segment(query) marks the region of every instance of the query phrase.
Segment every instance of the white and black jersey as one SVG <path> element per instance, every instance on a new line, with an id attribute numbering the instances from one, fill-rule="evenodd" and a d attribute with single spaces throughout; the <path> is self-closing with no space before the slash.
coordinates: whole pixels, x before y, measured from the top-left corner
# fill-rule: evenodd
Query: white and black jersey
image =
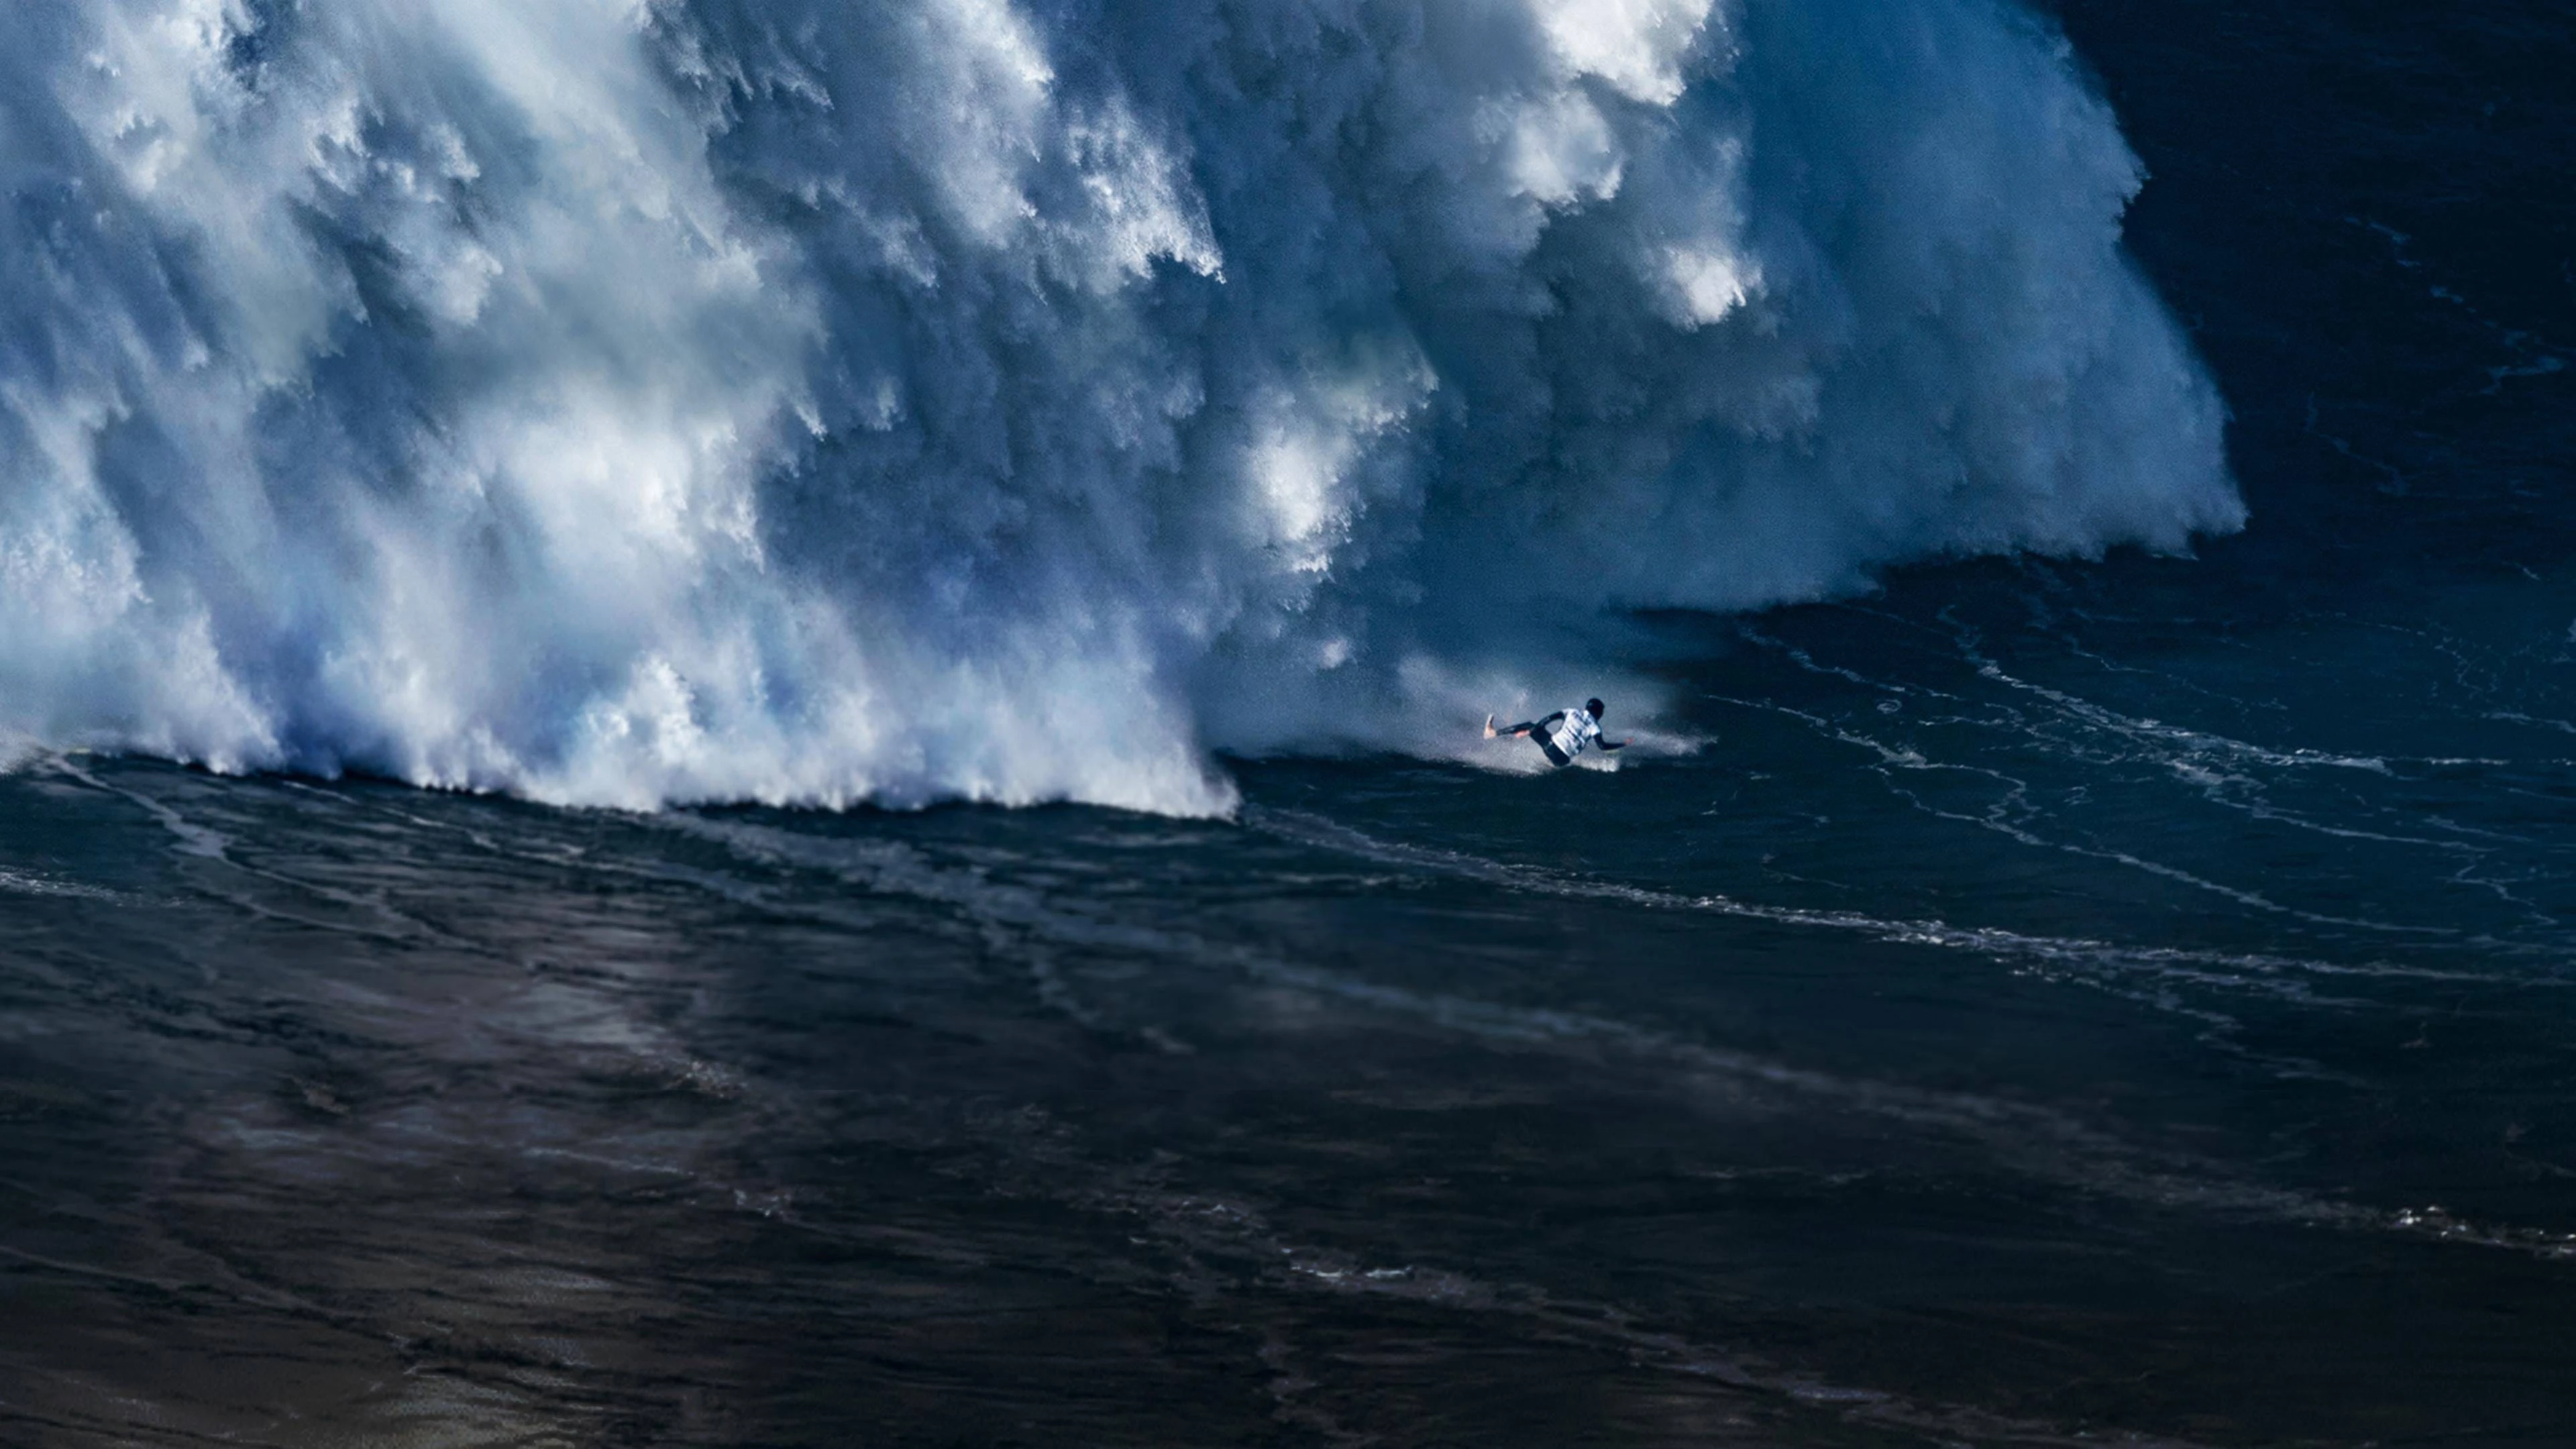
<path id="1" fill-rule="evenodd" d="M 1526 733 L 1537 742 L 1552 764 L 1560 767 L 1569 765 L 1600 738 L 1601 732 L 1597 722 L 1586 708 L 1576 707 L 1552 713 L 1536 721 L 1514 726 L 1506 733 Z"/>

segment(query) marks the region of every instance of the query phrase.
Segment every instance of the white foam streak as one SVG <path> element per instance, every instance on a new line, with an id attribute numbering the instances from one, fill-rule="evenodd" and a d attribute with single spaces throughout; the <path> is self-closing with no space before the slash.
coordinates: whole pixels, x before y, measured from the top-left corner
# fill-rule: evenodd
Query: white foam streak
<path id="1" fill-rule="evenodd" d="M 0 11 L 0 271 L 0 732 L 247 767 L 367 771 L 586 804 L 1077 799 L 1187 813 L 1232 807 L 1209 751 L 1445 740 L 1503 701 L 1599 688 L 1618 661 L 1577 658 L 1586 621 L 1624 605 L 1748 608 L 1857 586 L 1887 562 L 1964 550 L 2166 548 L 2239 522 L 2212 388 L 2117 244 L 2139 168 L 2047 32 L 1987 0 L 1432 0 L 1393 9 L 1326 0 L 569 1 L 560 4 L 103 0 Z"/>

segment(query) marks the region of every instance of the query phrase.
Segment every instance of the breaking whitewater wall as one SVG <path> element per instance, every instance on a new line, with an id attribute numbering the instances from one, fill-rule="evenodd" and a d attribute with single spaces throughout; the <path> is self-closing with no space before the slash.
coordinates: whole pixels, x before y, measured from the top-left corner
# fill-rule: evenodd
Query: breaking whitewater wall
<path id="1" fill-rule="evenodd" d="M 2240 522 L 2214 390 L 2118 241 L 2141 170 L 2053 32 L 2009 4 L 1948 0 L 22 0 L 0 24 L 0 732 L 242 766 L 342 769 L 596 803 L 1068 798 L 1186 812 L 1231 800 L 1209 751 L 1380 745 L 1439 751 L 1491 709 L 1615 673 L 1583 640 L 1603 612 L 1653 605 L 1729 610 L 1833 594 L 1905 558 L 2004 550 L 2172 549 Z"/>

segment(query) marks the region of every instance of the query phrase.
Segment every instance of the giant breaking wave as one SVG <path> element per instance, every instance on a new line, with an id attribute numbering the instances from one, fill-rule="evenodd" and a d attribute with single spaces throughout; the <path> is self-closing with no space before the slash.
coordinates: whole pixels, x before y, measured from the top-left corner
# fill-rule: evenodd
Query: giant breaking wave
<path id="1" fill-rule="evenodd" d="M 1211 751 L 1387 744 L 1429 749 L 1533 688 L 1575 687 L 1587 622 L 1637 607 L 1738 609 L 1863 587 L 1873 567 L 1930 554 L 2182 546 L 2240 522 L 2214 391 L 2118 240 L 2141 170 L 2051 29 L 2000 0 L 18 0 L 0 28 L 0 732 L 245 768 L 346 769 L 586 803 L 1070 798 L 1174 811 L 1223 810 L 1232 792 Z"/>

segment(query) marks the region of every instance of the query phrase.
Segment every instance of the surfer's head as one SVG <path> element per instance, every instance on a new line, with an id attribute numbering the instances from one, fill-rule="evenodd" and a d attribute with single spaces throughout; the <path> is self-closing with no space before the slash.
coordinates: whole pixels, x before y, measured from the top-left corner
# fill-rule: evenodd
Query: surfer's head
<path id="1" fill-rule="evenodd" d="M 1588 700 L 1585 707 L 1591 716 L 1597 719 L 1603 717 L 1605 710 L 1604 702 L 1597 697 Z"/>

